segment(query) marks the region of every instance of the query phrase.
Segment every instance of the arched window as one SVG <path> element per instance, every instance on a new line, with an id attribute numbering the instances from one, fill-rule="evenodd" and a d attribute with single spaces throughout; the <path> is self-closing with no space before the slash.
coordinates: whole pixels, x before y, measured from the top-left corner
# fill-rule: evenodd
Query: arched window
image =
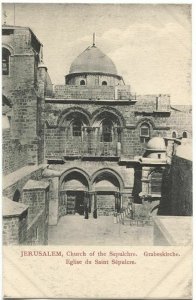
<path id="1" fill-rule="evenodd" d="M 150 194 L 156 194 L 160 195 L 161 194 L 162 178 L 162 173 L 163 172 L 159 171 L 156 170 L 152 172 L 150 176 L 151 179 L 150 182 L 149 190 Z"/>
<path id="2" fill-rule="evenodd" d="M 112 137 L 113 123 L 109 120 L 103 120 L 102 125 L 102 141 L 105 142 L 110 142 L 112 141 Z"/>
<path id="3" fill-rule="evenodd" d="M 150 139 L 150 128 L 148 124 L 147 123 L 143 123 L 140 128 L 140 138 L 141 142 L 145 143 L 149 141 L 148 140 Z"/>
<path id="4" fill-rule="evenodd" d="M 9 75 L 9 71 L 10 59 L 10 55 L 11 55 L 10 51 L 6 48 L 2 48 L 2 75 Z"/>
<path id="5" fill-rule="evenodd" d="M 78 120 L 77 120 L 73 122 L 72 125 L 72 130 L 73 136 L 77 136 L 81 137 L 82 133 L 82 123 Z"/>
<path id="6" fill-rule="evenodd" d="M 182 135 L 183 138 L 188 138 L 188 135 L 186 131 L 184 131 Z"/>
<path id="7" fill-rule="evenodd" d="M 177 136 L 176 131 L 173 131 L 172 134 L 172 138 L 177 138 Z"/>
<path id="8" fill-rule="evenodd" d="M 20 194 L 19 190 L 16 190 L 13 197 L 13 201 L 18 202 L 19 202 L 21 194 L 20 196 Z"/>
<path id="9" fill-rule="evenodd" d="M 104 81 L 103 80 L 102 85 L 106 86 L 108 84 L 106 83 L 108 82 Z"/>
<path id="10" fill-rule="evenodd" d="M 85 80 L 81 80 L 80 83 L 80 85 L 85 85 Z"/>

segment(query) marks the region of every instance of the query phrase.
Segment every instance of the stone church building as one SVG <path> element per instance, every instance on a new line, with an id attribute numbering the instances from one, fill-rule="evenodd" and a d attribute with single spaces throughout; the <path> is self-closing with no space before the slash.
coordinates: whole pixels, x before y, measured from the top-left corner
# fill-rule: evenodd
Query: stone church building
<path id="1" fill-rule="evenodd" d="M 137 95 L 132 93 L 130 86 L 125 83 L 122 76 L 118 72 L 114 62 L 94 44 L 85 49 L 78 49 L 79 55 L 75 58 L 70 67 L 69 74 L 65 74 L 64 85 L 52 85 L 46 65 L 44 64 L 42 50 L 43 46 L 30 28 L 4 25 L 2 31 L 2 74 L 3 82 L 2 86 L 3 140 L 3 234 L 4 244 L 47 244 L 49 225 L 56 225 L 62 216 L 71 215 L 77 215 L 86 218 L 100 218 L 104 216 L 117 216 L 126 211 L 127 207 L 134 207 L 134 203 L 141 204 L 149 199 L 152 211 L 161 198 L 162 175 L 166 167 L 170 162 L 175 151 L 174 144 L 186 139 L 190 139 L 192 134 L 190 106 L 171 105 L 169 95 Z"/>

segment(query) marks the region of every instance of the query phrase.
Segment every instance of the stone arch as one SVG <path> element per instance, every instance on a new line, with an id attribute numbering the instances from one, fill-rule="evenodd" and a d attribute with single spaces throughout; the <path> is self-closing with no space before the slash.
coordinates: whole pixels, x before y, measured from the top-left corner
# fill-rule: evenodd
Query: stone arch
<path id="1" fill-rule="evenodd" d="M 185 129 L 182 133 L 182 138 L 188 138 L 188 131 L 186 130 Z"/>
<path id="2" fill-rule="evenodd" d="M 63 110 L 58 118 L 57 123 L 58 126 L 62 126 L 65 120 L 69 117 L 74 116 L 78 117 L 78 115 L 80 119 L 83 120 L 84 124 L 86 124 L 88 127 L 90 124 L 91 114 L 86 110 L 80 107 L 73 107 L 71 108 L 70 108 Z"/>
<path id="3" fill-rule="evenodd" d="M 88 218 L 89 209 L 90 209 L 89 203 L 89 198 L 90 182 L 88 174 L 84 171 L 78 168 L 73 168 L 66 170 L 62 175 L 60 181 L 60 193 L 59 191 L 60 198 L 59 196 L 60 202 L 59 200 L 60 213 L 61 215 L 70 214 L 84 215 L 86 219 L 87 218 Z"/>
<path id="4" fill-rule="evenodd" d="M 81 79 L 83 80 L 80 80 L 80 85 L 86 85 L 86 84 L 85 80 Z"/>
<path id="5" fill-rule="evenodd" d="M 126 124 L 126 122 L 123 116 L 119 111 L 112 107 L 101 107 L 93 112 L 92 117 L 92 124 L 93 124 L 100 121 L 100 120 L 104 118 L 109 117 L 115 121 L 116 121 L 117 125 L 121 127 L 124 127 Z"/>
<path id="6" fill-rule="evenodd" d="M 163 173 L 163 169 L 159 167 L 157 168 L 151 168 L 148 175 L 149 182 L 149 186 L 150 194 L 161 194 L 162 180 Z"/>
<path id="7" fill-rule="evenodd" d="M 19 202 L 21 198 L 21 194 L 19 190 L 17 189 L 14 194 L 13 197 L 13 201 L 15 202 Z"/>
<path id="8" fill-rule="evenodd" d="M 153 121 L 151 119 L 147 118 L 143 118 L 141 119 L 136 123 L 136 127 L 138 127 L 142 125 L 144 123 L 148 124 L 152 129 L 155 129 L 155 125 Z"/>
<path id="9" fill-rule="evenodd" d="M 5 43 L 2 43 L 2 48 L 6 48 L 8 51 L 9 49 L 9 51 L 11 55 L 11 57 L 14 53 L 14 49 L 9 45 Z"/>
<path id="10" fill-rule="evenodd" d="M 61 175 L 60 182 L 60 189 L 61 187 L 63 182 L 66 178 L 68 179 L 72 178 L 73 179 L 74 177 L 79 179 L 80 180 L 81 178 L 81 182 L 87 185 L 89 190 L 91 190 L 91 184 L 89 176 L 85 171 L 79 168 L 74 168 L 76 167 L 72 168 L 71 168 L 67 170 Z M 72 174 L 73 176 L 73 177 L 71 176 Z"/>
<path id="11" fill-rule="evenodd" d="M 12 106 L 12 101 L 7 97 L 3 94 L 2 97 L 2 104 L 3 106 L 6 105 L 11 108 L 13 105 Z"/>
<path id="12" fill-rule="evenodd" d="M 9 47 L 6 47 L 2 46 L 2 75 L 10 75 L 10 59 L 11 53 L 10 49 L 7 48 Z"/>
<path id="13" fill-rule="evenodd" d="M 178 136 L 178 134 L 176 130 L 173 130 L 171 136 L 173 138 L 177 138 Z"/>
<path id="14" fill-rule="evenodd" d="M 96 181 L 97 180 L 101 181 L 102 180 L 107 180 L 113 183 L 114 183 L 114 185 L 119 187 L 119 191 L 122 191 L 124 188 L 124 183 L 122 178 L 117 172 L 110 168 L 102 168 L 94 173 L 91 177 L 91 185 L 93 186 Z"/>

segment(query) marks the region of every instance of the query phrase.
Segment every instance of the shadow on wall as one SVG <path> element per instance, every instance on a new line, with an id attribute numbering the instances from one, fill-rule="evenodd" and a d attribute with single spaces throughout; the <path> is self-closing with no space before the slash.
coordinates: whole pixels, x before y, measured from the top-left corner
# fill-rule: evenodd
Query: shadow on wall
<path id="1" fill-rule="evenodd" d="M 160 206 L 158 212 L 159 215 L 187 216 L 192 216 L 192 161 L 183 158 L 178 156 L 173 156 L 171 165 L 167 166 L 163 174 L 162 189 L 162 197 L 160 202 Z"/>

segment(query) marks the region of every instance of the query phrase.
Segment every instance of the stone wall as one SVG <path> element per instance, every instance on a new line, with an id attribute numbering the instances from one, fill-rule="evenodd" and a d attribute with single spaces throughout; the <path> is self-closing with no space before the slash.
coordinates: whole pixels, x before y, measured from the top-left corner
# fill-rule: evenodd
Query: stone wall
<path id="1" fill-rule="evenodd" d="M 5 129 L 3 130 L 2 139 L 2 144 L 3 160 L 3 164 L 2 168 L 3 170 L 3 174 L 6 175 L 17 170 L 18 169 L 24 167 L 27 163 L 28 160 L 27 145 L 21 145 L 19 139 L 12 139 L 10 129 Z"/>
<path id="2" fill-rule="evenodd" d="M 154 112 L 156 105 L 157 98 L 154 96 L 146 96 L 139 100 L 137 104 L 129 103 L 118 104 L 118 101 L 114 104 L 109 104 L 98 102 L 84 102 L 82 106 L 74 103 L 74 101 L 68 101 L 63 103 L 57 102 L 46 101 L 45 113 L 46 127 L 45 132 L 46 154 L 45 152 L 46 159 L 62 159 L 66 152 L 66 147 L 74 149 L 77 149 L 78 145 L 78 141 L 74 139 L 67 139 L 67 134 L 68 128 L 64 125 L 61 124 L 61 119 L 70 112 L 76 111 L 88 117 L 90 123 L 90 127 L 97 127 L 97 122 L 96 117 L 105 111 L 105 117 L 108 113 L 113 114 L 120 124 L 121 130 L 120 138 L 121 140 L 121 156 L 125 156 L 130 158 L 134 158 L 134 156 L 143 155 L 146 145 L 140 138 L 140 128 L 143 123 L 148 123 L 150 130 L 150 134 L 149 138 L 160 135 L 164 137 L 170 134 L 169 119 L 170 121 L 170 113 L 168 110 L 168 99 L 163 98 L 163 108 L 161 107 L 159 112 L 155 117 Z M 146 106 L 145 106 L 141 112 L 139 102 L 143 105 L 144 101 Z M 145 109 L 149 110 L 149 115 L 144 114 Z M 83 140 L 84 146 L 87 146 L 87 141 Z M 97 140 L 97 144 L 101 143 Z M 69 146 L 65 144 L 69 142 Z M 96 132 L 93 133 L 95 136 Z"/>
<path id="3" fill-rule="evenodd" d="M 30 245 L 47 245 L 48 237 L 48 218 L 46 217 L 45 210 L 41 210 L 36 216 L 34 220 L 28 225 L 27 234 L 27 244 Z"/>
<path id="4" fill-rule="evenodd" d="M 100 216 L 106 216 L 113 215 L 115 211 L 115 197 L 116 196 L 107 194 L 108 195 L 101 194 L 97 194 L 97 215 Z"/>
<path id="5" fill-rule="evenodd" d="M 6 245 L 13 245 L 26 244 L 27 242 L 27 211 L 25 211 L 19 216 L 14 216 L 4 217 L 3 220 L 3 244 Z"/>
<path id="6" fill-rule="evenodd" d="M 169 121 L 170 129 L 170 137 L 172 136 L 172 132 L 175 131 L 176 133 L 177 138 L 181 138 L 183 134 L 184 131 L 187 131 L 188 138 L 191 138 L 192 136 L 192 110 L 189 105 L 188 107 L 182 106 L 182 108 L 179 104 L 179 106 L 176 106 L 176 108 L 172 108 L 171 112 L 171 116 Z"/>
<path id="7" fill-rule="evenodd" d="M 85 86 L 89 87 L 102 86 L 103 81 L 107 82 L 107 86 L 114 86 L 118 84 L 122 84 L 122 80 L 118 77 L 110 75 L 92 74 L 76 74 L 70 75 L 70 74 L 66 76 L 66 83 L 67 85 L 71 85 L 80 86 L 80 82 L 82 79 L 85 83 Z"/>
<path id="8" fill-rule="evenodd" d="M 23 191 L 22 202 L 28 206 L 28 222 L 31 223 L 33 219 L 35 219 L 38 214 L 43 210 L 45 210 L 45 214 L 49 215 L 48 214 L 49 206 L 48 207 L 48 202 L 46 202 L 46 194 L 45 190 L 41 189 L 40 190 L 36 189 L 27 189 L 29 190 L 24 189 Z"/>
<path id="9" fill-rule="evenodd" d="M 44 141 L 44 124 L 42 112 L 44 107 L 43 103 L 44 95 L 47 93 L 51 94 L 51 84 L 45 69 L 46 76 L 40 80 L 40 71 L 38 67 L 40 48 L 41 44 L 28 28 L 19 28 L 11 27 L 13 28 L 3 27 L 2 46 L 8 48 L 11 54 L 10 59 L 9 75 L 3 75 L 2 78 L 3 93 L 9 100 L 12 104 L 11 126 L 10 130 L 12 139 L 19 139 L 22 146 L 23 145 L 27 145 L 28 152 L 27 150 L 26 164 L 30 163 L 31 164 L 43 163 L 44 159 L 43 155 L 44 151 L 43 147 Z M 42 94 L 40 87 L 43 85 Z"/>
<path id="10" fill-rule="evenodd" d="M 13 174 L 8 175 L 9 176 L 8 179 L 6 177 L 5 180 L 8 181 L 8 185 L 3 189 L 3 195 L 7 197 L 12 200 L 15 192 L 18 190 L 22 196 L 22 191 L 24 186 L 29 179 L 39 180 L 42 178 L 43 166 L 38 167 L 28 166 L 30 167 L 26 167 L 19 170 L 22 171 L 23 175 L 22 177 L 19 177 L 17 172 L 16 170 Z M 12 178 L 10 180 L 9 178 L 10 176 L 11 175 Z M 27 171 L 32 169 L 32 172 L 30 170 L 29 172 Z M 13 178 L 15 179 L 13 181 L 12 177 Z M 21 201 L 22 203 L 22 198 Z M 18 176 L 18 180 L 17 178 Z"/>
<path id="11" fill-rule="evenodd" d="M 85 86 L 67 85 L 56 85 L 55 87 L 54 94 L 55 98 L 76 99 L 84 99 L 88 100 L 95 99 L 99 100 L 100 99 L 115 99 L 115 91 L 114 86 L 100 86 L 102 87 L 96 86 L 88 87 L 84 85 Z"/>

